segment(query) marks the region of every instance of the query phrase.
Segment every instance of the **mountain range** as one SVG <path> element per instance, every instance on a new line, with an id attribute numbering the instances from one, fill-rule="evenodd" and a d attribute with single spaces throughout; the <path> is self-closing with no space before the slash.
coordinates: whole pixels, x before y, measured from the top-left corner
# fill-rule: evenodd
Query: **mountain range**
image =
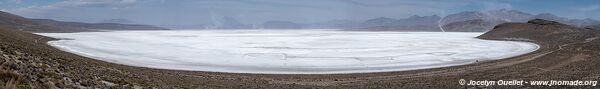
<path id="1" fill-rule="evenodd" d="M 486 12 L 472 11 L 458 13 L 449 15 L 442 19 L 441 21 L 444 26 L 450 28 L 443 28 L 446 30 L 459 30 L 464 28 L 454 28 L 456 27 L 460 27 L 465 25 L 478 26 L 486 29 L 480 29 L 476 31 L 487 31 L 493 28 L 492 27 L 502 23 L 511 22 L 526 22 L 533 19 L 541 19 L 558 22 L 578 27 L 583 27 L 600 24 L 600 21 L 592 19 L 586 18 L 588 19 L 572 19 L 561 17 L 559 17 L 549 13 L 531 14 L 515 10 L 499 9 L 501 10 L 491 10 Z M 479 23 L 468 22 L 474 20 L 480 20 Z M 475 31 L 474 29 L 463 29 L 466 31 Z M 466 23 L 472 23 L 470 24 L 464 24 Z"/>
<path id="2" fill-rule="evenodd" d="M 169 30 L 166 28 L 159 27 L 148 25 L 127 24 L 111 23 L 89 23 L 73 22 L 59 21 L 48 19 L 32 19 L 23 17 L 9 13 L 0 11 L 0 26 L 15 29 L 24 31 L 37 32 L 87 32 L 91 31 L 112 30 Z"/>
<path id="3" fill-rule="evenodd" d="M 220 29 L 254 29 L 258 28 L 273 29 L 337 29 L 356 30 L 379 31 L 444 31 L 467 32 L 483 32 L 488 31 L 498 24 L 509 22 L 526 22 L 533 19 L 543 19 L 551 21 L 554 21 L 578 27 L 586 27 L 594 25 L 599 25 L 600 21 L 588 18 L 584 19 L 572 19 L 561 17 L 548 13 L 532 14 L 516 10 L 502 9 L 497 10 L 481 11 L 466 11 L 448 15 L 443 17 L 437 15 L 423 16 L 414 15 L 406 18 L 395 19 L 395 18 L 381 17 L 359 21 L 350 21 L 346 20 L 342 22 L 338 21 L 332 21 L 317 23 L 299 23 L 288 21 L 267 21 L 261 24 L 244 24 L 231 17 L 226 17 L 221 21 L 219 23 Z"/>
<path id="4" fill-rule="evenodd" d="M 136 24 L 136 22 L 126 19 L 106 19 L 108 20 L 103 20 L 96 23 L 112 23 L 127 24 Z"/>
<path id="5" fill-rule="evenodd" d="M 600 25 L 600 21 L 588 18 L 584 19 L 572 19 L 561 17 L 548 13 L 532 14 L 516 10 L 500 9 L 499 10 L 479 11 L 466 11 L 448 15 L 443 17 L 437 15 L 423 16 L 414 15 L 406 18 L 400 18 L 400 19 L 384 17 L 380 17 L 361 21 L 343 20 L 330 21 L 317 23 L 299 23 L 290 21 L 278 20 L 267 21 L 259 24 L 246 24 L 241 22 L 235 18 L 231 17 L 224 17 L 220 19 L 216 19 L 210 24 L 190 26 L 185 29 L 338 29 L 353 30 L 376 31 L 435 31 L 466 32 L 483 32 L 488 31 L 498 24 L 509 22 L 525 22 L 534 19 L 543 19 L 562 23 L 578 27 L 596 28 Z M 124 19 L 111 19 L 102 21 L 99 23 L 89 23 L 73 22 L 59 21 L 48 19 L 30 19 L 4 12 L 0 12 L 0 26 L 5 25 L 10 25 L 16 29 L 37 32 L 77 32 L 86 31 L 109 30 L 166 30 L 167 28 L 148 25 L 127 24 L 135 22 Z"/>
<path id="6" fill-rule="evenodd" d="M 479 11 L 467 11 L 448 15 L 442 18 L 435 18 L 435 16 L 424 17 L 414 16 L 404 19 L 396 20 L 388 19 L 384 19 L 378 18 L 365 21 L 370 24 L 378 24 L 380 27 L 371 27 L 359 28 L 365 30 L 376 30 L 381 29 L 381 26 L 390 27 L 385 29 L 395 29 L 399 31 L 403 31 L 405 29 L 418 29 L 427 30 L 438 29 L 436 31 L 441 31 L 443 27 L 443 31 L 464 32 L 483 32 L 488 31 L 498 24 L 509 22 L 526 22 L 533 19 L 542 19 L 559 22 L 578 27 L 586 27 L 600 24 L 600 21 L 592 19 L 572 19 L 561 17 L 559 17 L 549 13 L 545 13 L 537 14 L 536 15 L 516 10 L 500 9 L 501 10 Z M 405 22 L 407 23 L 382 23 L 379 22 Z M 424 25 L 433 29 L 422 29 Z M 401 24 L 405 27 L 393 27 L 396 25 L 401 25 Z M 411 22 L 418 23 L 420 24 L 407 24 Z M 435 26 L 439 26 L 439 28 L 435 28 Z"/>

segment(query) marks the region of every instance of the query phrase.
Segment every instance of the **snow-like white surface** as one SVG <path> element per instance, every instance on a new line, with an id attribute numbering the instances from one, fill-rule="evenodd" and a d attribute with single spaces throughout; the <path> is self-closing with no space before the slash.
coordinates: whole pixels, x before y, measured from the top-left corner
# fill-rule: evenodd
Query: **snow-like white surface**
<path id="1" fill-rule="evenodd" d="M 356 32 L 313 30 L 265 30 L 235 30 L 231 31 L 213 30 L 211 31 L 126 31 L 104 32 L 66 33 L 41 33 L 39 34 L 57 38 L 66 38 L 71 39 L 48 42 L 54 46 L 63 50 L 105 61 L 128 65 L 155 68 L 200 71 L 243 73 L 286 74 L 320 74 L 343 73 L 353 73 L 397 71 L 441 67 L 473 63 L 477 60 L 489 60 L 505 58 L 528 53 L 536 50 L 538 45 L 531 43 L 519 42 L 483 40 L 474 38 L 482 33 L 430 32 Z"/>

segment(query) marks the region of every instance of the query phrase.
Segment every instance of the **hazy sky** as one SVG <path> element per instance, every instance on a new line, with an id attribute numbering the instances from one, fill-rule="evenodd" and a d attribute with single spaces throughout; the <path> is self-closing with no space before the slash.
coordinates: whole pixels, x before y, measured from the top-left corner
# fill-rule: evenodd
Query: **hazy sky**
<path id="1" fill-rule="evenodd" d="M 508 9 L 513 9 L 535 14 L 540 13 L 551 13 L 562 17 L 577 18 L 587 18 L 600 19 L 600 0 L 0 0 L 0 10 L 9 12 L 31 18 L 47 18 L 66 21 L 96 22 L 108 19 L 117 19 L 121 18 L 144 24 L 161 25 L 183 25 L 206 24 L 212 22 L 211 17 L 220 18 L 225 16 L 235 18 L 244 23 L 260 23 L 270 20 L 284 20 L 305 23 L 309 23 L 336 20 L 361 20 L 379 17 L 404 18 L 414 15 L 445 15 L 462 11 L 478 11 L 505 8 Z"/>

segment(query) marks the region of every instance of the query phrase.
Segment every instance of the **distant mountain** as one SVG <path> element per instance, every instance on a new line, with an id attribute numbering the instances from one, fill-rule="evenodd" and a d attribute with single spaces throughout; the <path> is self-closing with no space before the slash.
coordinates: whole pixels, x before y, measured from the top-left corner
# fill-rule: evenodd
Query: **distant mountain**
<path id="1" fill-rule="evenodd" d="M 586 27 L 591 26 L 600 25 L 600 21 L 588 18 L 584 19 L 572 19 L 567 22 L 574 26 L 581 27 Z"/>
<path id="2" fill-rule="evenodd" d="M 531 14 L 516 10 L 501 9 L 499 10 L 493 10 L 487 11 L 486 15 L 491 17 L 487 17 L 492 19 L 491 20 L 497 20 L 495 21 L 490 21 L 493 22 L 526 22 L 532 19 L 533 19 Z M 489 20 L 491 19 L 487 19 Z"/>
<path id="3" fill-rule="evenodd" d="M 108 20 L 104 20 L 97 22 L 100 23 L 112 23 L 127 24 L 137 24 L 135 22 L 130 20 L 124 19 L 106 19 Z"/>
<path id="4" fill-rule="evenodd" d="M 439 21 L 440 21 L 441 17 L 436 15 L 426 16 L 422 16 L 414 15 L 408 18 L 402 19 L 400 19 L 394 23 L 397 25 L 402 26 L 437 26 Z"/>
<path id="5" fill-rule="evenodd" d="M 308 28 L 309 25 L 303 24 L 287 21 L 268 21 L 262 24 L 263 28 L 268 29 L 304 29 Z"/>
<path id="6" fill-rule="evenodd" d="M 159 27 L 148 25 L 144 25 L 128 24 L 108 23 L 91 23 L 71 22 L 59 21 L 48 19 L 31 19 L 34 21 L 43 24 L 55 27 L 58 27 L 72 29 L 78 29 L 97 30 L 169 30 L 166 28 Z"/>
<path id="7" fill-rule="evenodd" d="M 600 24 L 600 21 L 587 18 L 585 19 L 572 19 L 561 17 L 556 16 L 552 14 L 546 13 L 543 13 L 536 15 L 532 18 L 541 19 L 543 19 L 547 20 L 554 21 L 567 24 L 568 25 L 570 25 L 578 27 L 585 27 L 587 26 Z"/>
<path id="8" fill-rule="evenodd" d="M 502 9 L 497 10 L 481 11 L 466 11 L 448 15 L 444 17 L 441 17 L 437 15 L 423 16 L 415 15 L 405 18 L 397 18 L 381 17 L 359 21 L 343 20 L 312 23 L 306 24 L 289 21 L 268 21 L 261 24 L 245 24 L 240 22 L 236 19 L 231 17 L 224 17 L 220 19 L 216 19 L 212 24 L 204 25 L 206 29 L 254 29 L 258 28 L 277 29 L 336 29 L 357 30 L 402 31 L 415 31 L 419 30 L 426 31 L 441 31 L 440 27 L 445 29 L 444 30 L 452 31 L 469 32 L 475 31 L 482 32 L 490 30 L 496 25 L 508 22 L 526 22 L 536 18 L 559 22 L 579 27 L 584 27 L 592 25 L 600 24 L 600 21 L 592 19 L 571 19 L 557 16 L 547 13 L 543 13 L 535 15 L 516 10 Z"/>
<path id="9" fill-rule="evenodd" d="M 202 29 L 251 29 L 253 25 L 245 24 L 241 22 L 235 18 L 234 17 L 224 16 L 226 17 L 218 18 L 214 18 L 212 23 L 205 25 L 204 26 Z M 198 26 L 200 26 L 199 24 Z"/>
<path id="10" fill-rule="evenodd" d="M 597 25 L 600 24 L 600 21 L 588 18 L 584 19 L 572 19 L 561 17 L 559 17 L 549 13 L 543 13 L 536 15 L 529 19 L 543 19 L 547 20 L 554 21 L 578 27 L 584 27 L 593 25 Z"/>
<path id="11" fill-rule="evenodd" d="M 364 27 L 371 27 L 386 26 L 390 26 L 394 25 L 394 23 L 398 20 L 394 19 L 385 17 L 378 17 L 380 18 L 370 19 L 365 21 L 361 23 L 361 26 Z"/>
<path id="12" fill-rule="evenodd" d="M 480 19 L 476 19 L 474 20 L 470 20 L 458 22 L 455 22 L 443 25 L 443 29 L 446 31 L 451 32 L 483 32 L 487 31 L 495 26 L 495 23 L 490 22 Z"/>
<path id="13" fill-rule="evenodd" d="M 572 19 L 561 17 L 559 17 L 549 13 L 543 13 L 535 15 L 516 10 L 513 10 L 502 9 L 498 10 L 491 10 L 486 12 L 474 11 L 468 11 L 449 15 L 443 18 L 442 19 L 442 24 L 446 25 L 448 24 L 457 22 L 462 23 L 474 23 L 472 22 L 465 22 L 463 21 L 474 20 L 483 20 L 481 21 L 476 21 L 478 22 L 482 22 L 482 24 L 486 24 L 497 25 L 502 23 L 511 22 L 526 22 L 533 19 L 543 19 L 551 21 L 557 21 L 555 22 L 566 23 L 564 24 L 580 27 L 584 27 L 597 24 L 600 24 L 600 21 L 591 19 Z M 486 25 L 488 31 L 492 28 L 488 26 L 487 26 Z M 471 24 L 463 24 L 466 25 L 473 25 Z M 464 26 L 467 27 L 474 27 L 472 26 Z"/>
<path id="14" fill-rule="evenodd" d="M 492 10 L 484 12 L 476 11 L 471 11 L 461 12 L 456 14 L 452 14 L 442 18 L 442 24 L 444 24 L 444 28 L 446 28 L 451 31 L 455 30 L 456 31 L 486 31 L 491 30 L 493 26 L 504 23 L 509 22 L 526 22 L 530 20 L 537 19 L 542 19 L 559 22 L 578 27 L 584 27 L 592 25 L 600 24 L 600 21 L 592 19 L 568 19 L 570 18 L 559 17 L 549 13 L 543 13 L 535 15 L 516 10 L 499 9 L 501 10 Z"/>
<path id="15" fill-rule="evenodd" d="M 508 22 L 525 22 L 529 20 L 534 19 L 537 17 L 542 17 L 546 15 L 544 14 L 539 15 L 541 16 L 534 15 L 516 10 L 513 10 L 501 9 L 499 10 L 492 10 L 484 12 L 478 11 L 468 11 L 462 12 L 455 14 L 451 14 L 447 16 L 442 19 L 443 24 L 447 24 L 455 22 L 460 22 L 470 20 L 476 20 L 478 19 L 483 20 L 487 22 L 501 23 Z"/>
<path id="16" fill-rule="evenodd" d="M 318 23 L 309 24 L 308 28 L 326 29 L 338 29 L 353 28 L 357 27 L 360 23 L 358 23 L 363 21 L 347 20 L 330 20 L 332 21 L 316 22 Z"/>
<path id="17" fill-rule="evenodd" d="M 442 18 L 436 15 L 426 16 L 422 16 L 414 15 L 407 18 L 399 19 L 395 19 L 383 17 L 372 19 L 367 20 L 360 24 L 360 26 L 356 26 L 355 28 L 351 28 L 350 30 L 365 30 L 386 31 L 441 31 L 439 28 L 438 23 L 440 20 Z"/>
<path id="18" fill-rule="evenodd" d="M 486 21 L 493 20 L 486 14 L 481 12 L 475 11 L 466 11 L 464 12 L 457 13 L 455 14 L 451 14 L 441 19 L 441 24 L 447 24 L 456 22 L 460 22 L 469 20 L 473 20 L 480 19 Z"/>
<path id="19" fill-rule="evenodd" d="M 380 26 L 364 28 L 347 29 L 345 30 L 358 31 L 402 31 L 419 32 L 441 32 L 441 28 L 440 30 L 438 26 L 428 26 L 420 25 L 417 25 L 413 26 Z"/>
<path id="20" fill-rule="evenodd" d="M 314 24 L 300 24 L 284 21 L 289 23 L 284 27 L 289 29 L 298 28 L 333 28 L 351 30 L 362 30 L 385 31 L 441 31 L 440 27 L 447 31 L 470 32 L 483 32 L 491 30 L 496 25 L 509 22 L 526 22 L 535 19 L 542 19 L 559 22 L 578 27 L 585 27 L 600 24 L 600 21 L 592 19 L 571 19 L 557 16 L 548 13 L 532 14 L 516 10 L 502 9 L 497 10 L 481 11 L 466 11 L 441 17 L 436 15 L 426 16 L 420 16 L 416 15 L 405 18 L 396 19 L 396 18 L 381 17 L 360 21 L 349 21 L 344 23 L 332 21 Z M 276 22 L 270 22 L 271 25 L 266 27 L 273 27 Z"/>
<path id="21" fill-rule="evenodd" d="M 510 22 L 525 22 L 531 19 L 533 19 L 534 15 L 515 10 L 499 9 L 501 10 L 492 10 L 484 12 L 478 11 L 468 11 L 462 12 L 455 14 L 451 14 L 443 18 L 442 19 L 441 24 L 444 26 L 445 30 L 452 31 L 477 31 L 482 32 L 486 31 L 491 30 L 493 26 L 503 23 Z"/>
<path id="22" fill-rule="evenodd" d="M 175 24 L 172 24 L 168 25 L 159 25 L 159 27 L 163 27 L 171 29 L 204 29 L 208 27 L 207 25 L 203 24 L 193 24 L 189 25 Z"/>
<path id="23" fill-rule="evenodd" d="M 249 25 L 244 24 L 239 21 L 235 18 L 231 17 L 224 17 L 222 22 L 223 24 L 223 25 L 222 29 L 244 29 L 251 28 L 251 26 Z"/>
<path id="24" fill-rule="evenodd" d="M 501 40 L 509 40 L 530 41 L 534 41 L 542 45 L 563 45 L 567 44 L 580 43 L 583 41 L 589 40 L 591 38 L 597 38 L 597 31 L 589 30 L 562 23 L 555 21 L 546 20 L 542 19 L 533 19 L 525 23 L 521 22 L 509 23 L 505 23 L 495 26 L 493 30 L 487 32 L 477 37 L 482 39 Z M 594 47 L 593 45 L 588 47 Z M 577 48 L 573 50 L 578 50 Z"/>
<path id="25" fill-rule="evenodd" d="M 526 22 L 533 19 L 544 19 L 559 22 L 578 27 L 585 27 L 600 24 L 600 21 L 592 19 L 571 19 L 557 16 L 548 13 L 532 14 L 516 10 L 502 9 L 497 10 L 481 11 L 466 11 L 448 15 L 443 17 L 437 15 L 423 16 L 415 15 L 405 18 L 397 18 L 381 17 L 359 21 L 345 20 L 329 21 L 305 24 L 288 21 L 268 21 L 261 24 L 245 24 L 232 17 L 215 18 L 212 24 L 208 24 L 193 26 L 174 26 L 174 28 L 180 27 L 195 28 L 203 27 L 205 29 L 255 29 L 259 28 L 276 29 L 335 29 L 358 30 L 375 30 L 398 31 L 414 31 L 418 30 L 427 31 L 441 31 L 440 27 L 445 29 L 443 30 L 451 31 L 470 32 L 475 31 L 482 32 L 490 30 L 496 25 L 509 22 Z"/>
<path id="26" fill-rule="evenodd" d="M 437 16 L 438 15 L 426 16 L 422 16 L 414 15 L 407 18 L 401 19 L 395 19 L 384 17 L 377 18 L 364 21 L 361 25 L 361 27 L 371 27 L 390 26 L 436 26 L 441 17 Z"/>

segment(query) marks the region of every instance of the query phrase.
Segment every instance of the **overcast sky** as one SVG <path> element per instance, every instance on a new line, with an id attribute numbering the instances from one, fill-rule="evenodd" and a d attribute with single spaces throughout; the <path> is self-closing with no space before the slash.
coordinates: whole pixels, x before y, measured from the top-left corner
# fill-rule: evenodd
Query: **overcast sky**
<path id="1" fill-rule="evenodd" d="M 184 25 L 207 24 L 212 22 L 211 17 L 221 18 L 225 16 L 235 18 L 244 23 L 260 23 L 271 20 L 282 20 L 306 23 L 310 23 L 337 20 L 361 20 L 379 17 L 404 18 L 414 15 L 439 15 L 444 16 L 448 14 L 464 11 L 480 11 L 505 8 L 519 10 L 530 13 L 551 13 L 562 17 L 575 18 L 587 18 L 600 19 L 600 0 L 494 0 L 0 0 L 0 10 L 31 18 L 46 18 L 67 21 L 92 22 L 96 22 L 109 19 L 127 19 L 138 23 L 156 25 Z"/>

